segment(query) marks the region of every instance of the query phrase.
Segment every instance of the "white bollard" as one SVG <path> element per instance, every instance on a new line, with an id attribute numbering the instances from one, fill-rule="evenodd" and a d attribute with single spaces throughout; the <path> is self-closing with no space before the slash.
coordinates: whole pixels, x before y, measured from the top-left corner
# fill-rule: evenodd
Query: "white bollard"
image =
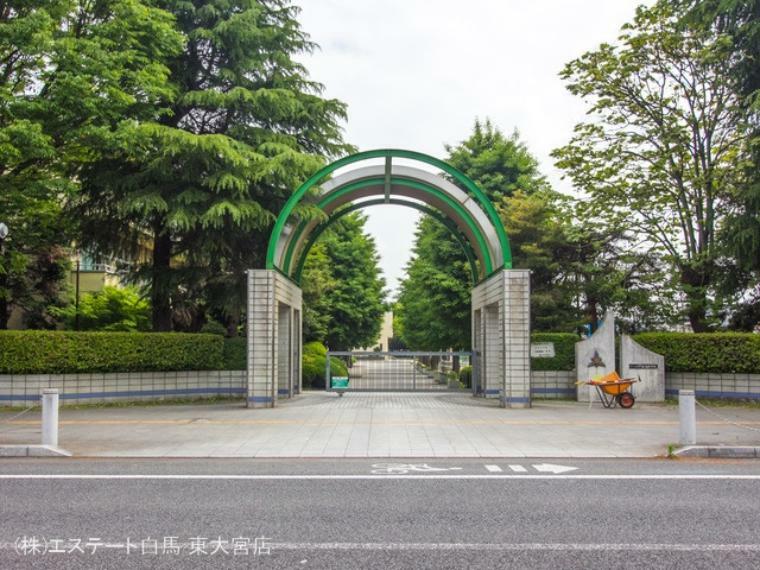
<path id="1" fill-rule="evenodd" d="M 57 389 L 42 389 L 42 445 L 46 445 L 56 447 L 58 446 L 58 413 L 59 393 Z"/>
<path id="2" fill-rule="evenodd" d="M 682 445 L 692 445 L 696 444 L 696 424 L 695 401 L 695 395 L 694 390 L 679 390 L 679 414 L 680 434 L 679 443 Z"/>

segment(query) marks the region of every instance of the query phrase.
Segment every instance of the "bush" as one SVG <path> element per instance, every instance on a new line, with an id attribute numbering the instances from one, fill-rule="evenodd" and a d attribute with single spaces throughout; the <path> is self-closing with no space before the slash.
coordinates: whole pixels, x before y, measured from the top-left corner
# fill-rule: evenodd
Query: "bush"
<path id="1" fill-rule="evenodd" d="M 225 338 L 223 342 L 223 370 L 245 370 L 247 367 L 246 348 L 246 337 L 235 337 L 233 338 Z"/>
<path id="2" fill-rule="evenodd" d="M 325 388 L 325 375 L 327 356 L 327 350 L 325 346 L 318 342 L 309 342 L 303 346 L 302 369 L 302 377 L 304 387 L 319 388 Z M 344 362 L 336 357 L 331 357 L 330 361 L 331 373 L 332 376 L 348 376 L 348 371 Z"/>
<path id="3" fill-rule="evenodd" d="M 212 334 L 216 334 L 226 336 L 227 332 L 227 328 L 222 324 L 215 320 L 211 320 L 203 325 L 200 330 L 201 333 Z"/>
<path id="4" fill-rule="evenodd" d="M 550 342 L 554 343 L 555 353 L 555 358 L 535 358 L 531 359 L 531 369 L 537 371 L 553 371 L 557 370 L 568 371 L 575 369 L 575 345 L 580 339 L 576 334 L 568 333 L 535 333 L 531 335 L 531 342 L 537 343 L 544 342 Z"/>
<path id="5" fill-rule="evenodd" d="M 464 366 L 460 368 L 459 375 L 459 380 L 467 389 L 472 387 L 472 366 Z"/>
<path id="6" fill-rule="evenodd" d="M 106 286 L 99 292 L 83 294 L 80 299 L 79 308 L 79 331 L 120 331 L 124 332 L 141 331 L 147 331 L 150 327 L 150 302 L 141 296 L 139 291 L 133 287 L 121 288 Z M 77 309 L 73 303 L 63 308 L 50 308 L 51 314 L 63 320 L 65 327 L 70 330 L 75 328 L 76 323 Z"/>
<path id="7" fill-rule="evenodd" d="M 223 339 L 215 335 L 168 333 L 69 332 L 65 331 L 29 331 L 0 331 L 0 374 L 50 374 L 100 372 L 126 372 L 204 370 L 219 370 L 223 364 Z"/>
<path id="8" fill-rule="evenodd" d="M 675 372 L 714 372 L 737 373 L 760 373 L 760 335 L 749 333 L 681 333 L 660 332 L 656 333 L 642 333 L 633 336 L 634 340 L 649 349 L 664 356 L 667 370 Z"/>

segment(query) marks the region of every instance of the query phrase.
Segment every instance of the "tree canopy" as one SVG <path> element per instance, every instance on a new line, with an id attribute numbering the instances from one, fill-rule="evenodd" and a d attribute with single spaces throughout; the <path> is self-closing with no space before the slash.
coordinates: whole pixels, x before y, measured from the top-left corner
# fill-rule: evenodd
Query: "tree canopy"
<path id="1" fill-rule="evenodd" d="M 374 241 L 364 230 L 366 218 L 360 214 L 354 213 L 343 217 L 327 229 L 309 252 L 304 270 L 303 283 L 304 307 L 304 336 L 306 340 L 317 340 L 326 344 L 333 350 L 348 350 L 361 347 L 370 347 L 377 340 L 386 308 L 384 283 L 379 266 L 379 259 Z"/>
<path id="2" fill-rule="evenodd" d="M 590 121 L 577 125 L 571 143 L 553 152 L 559 166 L 566 170 L 577 189 L 585 193 L 583 213 L 603 224 L 623 227 L 649 238 L 649 247 L 662 251 L 678 281 L 687 305 L 687 315 L 695 332 L 708 330 L 719 311 L 710 304 L 720 267 L 720 249 L 716 237 L 726 214 L 725 203 L 736 190 L 741 175 L 735 164 L 746 160 L 746 120 L 732 75 L 732 43 L 713 29 L 683 25 L 669 4 L 661 2 L 650 8 L 640 7 L 617 44 L 604 44 L 567 64 L 562 74 L 570 91 L 589 102 Z"/>

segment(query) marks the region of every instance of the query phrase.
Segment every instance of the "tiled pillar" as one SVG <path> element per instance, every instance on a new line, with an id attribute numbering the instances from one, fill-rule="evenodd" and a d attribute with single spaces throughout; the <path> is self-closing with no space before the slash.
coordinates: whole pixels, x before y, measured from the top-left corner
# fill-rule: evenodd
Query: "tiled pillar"
<path id="1" fill-rule="evenodd" d="M 504 343 L 503 386 L 502 406 L 516 408 L 530 407 L 531 403 L 530 389 L 531 385 L 530 354 L 530 270 L 505 270 L 502 272 L 504 279 L 504 298 L 501 309 L 502 327 Z"/>
<path id="2" fill-rule="evenodd" d="M 248 275 L 247 345 L 247 407 L 273 407 L 275 399 L 277 362 L 277 306 L 275 298 L 275 272 L 271 270 L 249 270 Z"/>

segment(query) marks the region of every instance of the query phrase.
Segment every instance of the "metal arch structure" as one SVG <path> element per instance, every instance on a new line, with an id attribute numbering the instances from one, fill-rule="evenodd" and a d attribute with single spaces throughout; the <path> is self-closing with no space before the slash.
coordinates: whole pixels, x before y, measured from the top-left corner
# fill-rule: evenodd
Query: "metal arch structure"
<path id="1" fill-rule="evenodd" d="M 402 197 L 421 202 L 438 211 L 451 220 L 468 241 L 479 263 L 477 270 L 479 282 L 500 270 L 511 268 L 511 252 L 508 238 L 496 211 L 487 196 L 466 175 L 439 159 L 413 151 L 393 149 L 381 149 L 358 153 L 339 160 L 323 168 L 307 180 L 293 195 L 285 205 L 276 222 L 268 245 L 266 267 L 278 271 L 297 282 L 295 261 L 311 242 L 310 235 L 320 223 L 321 219 L 300 220 L 292 218 L 297 207 L 300 203 L 315 205 L 328 217 L 343 206 L 363 199 L 382 196 L 388 204 L 393 197 Z M 461 186 L 456 185 L 447 178 L 419 168 L 393 164 L 393 158 L 407 159 L 434 166 Z M 384 159 L 384 165 L 361 167 L 327 180 L 336 170 L 360 162 L 380 158 Z"/>
<path id="2" fill-rule="evenodd" d="M 419 203 L 395 198 L 388 199 L 380 198 L 352 204 L 336 211 L 326 220 L 320 223 L 311 233 L 299 257 L 295 268 L 294 279 L 300 285 L 302 281 L 302 274 L 308 253 L 311 247 L 318 239 L 323 232 L 343 216 L 352 212 L 369 207 L 380 205 L 399 205 L 418 210 L 433 218 L 448 229 L 461 246 L 470 266 L 473 285 L 479 281 L 477 261 L 475 254 L 466 238 L 451 221 L 436 210 Z"/>
<path id="3" fill-rule="evenodd" d="M 509 240 L 494 206 L 472 180 L 449 164 L 428 155 L 408 150 L 381 149 L 358 153 L 342 158 L 320 169 L 295 191 L 278 216 L 268 244 L 265 269 L 250 270 L 248 274 L 247 349 L 248 407 L 271 407 L 280 398 L 293 396 L 301 391 L 301 353 L 302 295 L 300 284 L 306 255 L 321 234 L 343 215 L 362 208 L 386 204 L 402 205 L 420 210 L 444 224 L 461 244 L 470 264 L 473 283 L 472 308 L 473 392 L 488 397 L 499 397 L 504 407 L 525 407 L 530 405 L 529 312 L 529 271 L 513 269 Z M 298 209 L 303 206 L 316 207 L 323 215 L 304 218 L 298 216 Z M 438 173 L 416 166 L 394 163 L 395 158 L 437 168 Z M 383 164 L 363 166 L 356 163 L 383 158 Z M 335 173 L 352 165 L 357 167 Z"/>

